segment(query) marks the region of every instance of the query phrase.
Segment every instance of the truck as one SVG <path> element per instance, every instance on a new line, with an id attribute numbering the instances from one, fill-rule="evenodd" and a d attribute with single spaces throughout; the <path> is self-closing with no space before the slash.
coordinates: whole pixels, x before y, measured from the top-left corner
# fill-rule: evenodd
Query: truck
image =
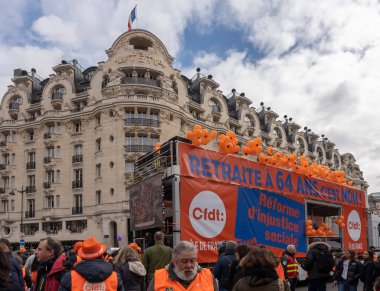
<path id="1" fill-rule="evenodd" d="M 307 177 L 281 167 L 276 167 L 258 163 L 243 156 L 227 155 L 208 149 L 194 146 L 186 139 L 177 137 L 170 140 L 154 151 L 143 156 L 135 163 L 135 169 L 130 178 L 131 186 L 129 190 L 131 210 L 131 221 L 130 225 L 136 239 L 143 237 L 142 232 L 151 229 L 163 229 L 168 237 L 168 242 L 175 245 L 181 240 L 186 240 L 194 243 L 198 250 L 198 262 L 202 264 L 212 264 L 218 260 L 218 246 L 220 242 L 233 240 L 240 244 L 246 244 L 252 246 L 264 245 L 273 251 L 278 258 L 290 243 L 297 247 L 297 257 L 301 260 L 306 256 L 308 245 L 317 239 L 327 242 L 334 249 L 353 249 L 359 253 L 367 249 L 366 220 L 366 203 L 364 191 L 352 187 L 313 177 Z M 327 233 L 316 230 L 322 225 L 329 230 Z M 306 278 L 305 272 L 300 270 L 300 281 Z M 307 229 L 309 225 L 315 230 L 312 236 Z"/>

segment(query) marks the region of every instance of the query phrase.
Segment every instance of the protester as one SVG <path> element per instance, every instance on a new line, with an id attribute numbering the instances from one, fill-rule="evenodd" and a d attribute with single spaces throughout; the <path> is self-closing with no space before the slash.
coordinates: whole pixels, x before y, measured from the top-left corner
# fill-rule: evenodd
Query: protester
<path id="1" fill-rule="evenodd" d="M 82 261 L 75 266 L 71 271 L 66 273 L 63 277 L 58 291 L 66 291 L 73 290 L 71 291 L 88 290 L 100 290 L 119 291 L 124 290 L 120 275 L 113 270 L 113 265 L 103 259 L 103 255 L 107 248 L 106 246 L 101 244 L 93 237 L 88 237 L 83 243 L 82 247 L 79 249 L 78 254 Z"/>
<path id="2" fill-rule="evenodd" d="M 334 281 L 334 285 L 338 284 L 338 291 L 356 291 L 359 279 L 362 272 L 362 265 L 359 260 L 355 259 L 355 251 L 351 250 L 347 250 L 342 257 L 342 260 L 338 264 L 335 272 L 333 277 Z"/>
<path id="3" fill-rule="evenodd" d="M 298 263 L 295 257 L 296 249 L 297 248 L 293 245 L 288 245 L 287 248 L 282 255 L 281 262 L 282 267 L 283 267 L 285 279 L 289 282 L 290 287 L 291 291 L 295 291 L 297 283 L 298 267 Z"/>
<path id="4" fill-rule="evenodd" d="M 37 271 L 36 283 L 34 284 L 33 291 L 40 291 L 44 290 L 49 291 L 54 291 L 58 290 L 62 276 L 66 272 L 66 268 L 63 265 L 63 263 L 66 259 L 65 254 L 62 253 L 63 249 L 61 243 L 57 240 L 49 237 L 47 238 L 41 239 L 36 251 L 36 256 L 38 260 L 39 264 Z"/>
<path id="5" fill-rule="evenodd" d="M 199 266 L 197 262 L 197 248 L 191 243 L 187 241 L 181 241 L 173 250 L 173 255 L 172 262 L 166 267 L 156 271 L 148 287 L 147 291 L 172 290 L 187 290 L 196 291 L 200 290 L 205 291 L 215 291 L 219 290 L 217 283 L 210 270 Z"/>
<path id="6" fill-rule="evenodd" d="M 18 279 L 12 273 L 11 269 L 11 265 L 9 261 L 9 257 L 7 253 L 0 246 L 0 291 L 20 291 L 24 290 L 19 285 Z"/>
<path id="7" fill-rule="evenodd" d="M 142 250 L 141 252 L 141 247 L 135 242 L 133 242 L 129 244 L 129 248 L 130 247 L 135 250 L 138 254 L 141 260 L 143 256 Z"/>
<path id="8" fill-rule="evenodd" d="M 335 264 L 335 260 L 330 252 L 330 245 L 318 239 L 312 243 L 308 247 L 308 251 L 304 262 L 300 266 L 308 272 L 308 291 L 321 291 L 326 290 L 326 283 Z"/>
<path id="9" fill-rule="evenodd" d="M 152 247 L 147 248 L 144 254 L 142 262 L 147 272 L 147 284 L 149 285 L 150 280 L 153 278 L 155 271 L 164 267 L 171 262 L 172 254 L 172 249 L 169 247 L 164 245 L 164 233 L 159 231 L 154 234 L 155 243 Z"/>
<path id="10" fill-rule="evenodd" d="M 374 275 L 375 264 L 374 259 L 374 255 L 373 251 L 369 250 L 363 253 L 364 262 L 363 265 L 363 270 L 361 274 L 360 279 L 364 284 L 363 289 L 363 291 L 370 291 L 373 289 Z"/>
<path id="11" fill-rule="evenodd" d="M 24 281 L 22 275 L 22 270 L 20 265 L 14 256 L 12 255 L 10 242 L 6 239 L 1 237 L 0 242 L 0 248 L 4 253 L 7 258 L 7 261 L 9 265 L 10 269 L 10 274 L 9 274 L 11 282 L 11 285 L 14 290 L 22 290 L 24 287 Z"/>
<path id="12" fill-rule="evenodd" d="M 240 264 L 241 260 L 249 253 L 250 249 L 248 245 L 237 245 L 235 255 L 236 259 L 232 264 L 231 263 L 230 270 L 227 281 L 228 290 L 232 290 L 232 289 L 236 283 L 244 274 Z"/>
<path id="13" fill-rule="evenodd" d="M 114 270 L 120 274 L 124 287 L 125 291 L 141 291 L 145 290 L 145 279 L 146 271 L 143 265 L 140 260 L 140 257 L 136 250 L 129 246 L 125 246 L 120 248 L 116 256 L 113 261 L 114 266 Z"/>
<path id="14" fill-rule="evenodd" d="M 281 290 L 290 291 L 289 286 L 280 280 L 275 269 L 275 258 L 272 251 L 266 248 L 254 248 L 247 254 L 241 262 L 242 267 L 244 272 L 244 276 L 236 283 L 232 290 L 235 291 L 277 291 Z"/>
<path id="15" fill-rule="evenodd" d="M 236 261 L 235 252 L 237 244 L 235 241 L 228 241 L 226 244 L 226 248 L 224 254 L 220 256 L 213 269 L 213 274 L 218 281 L 219 283 L 219 290 L 222 291 L 228 291 L 227 281 L 228 281 L 229 274 L 230 270 L 230 266 Z"/>

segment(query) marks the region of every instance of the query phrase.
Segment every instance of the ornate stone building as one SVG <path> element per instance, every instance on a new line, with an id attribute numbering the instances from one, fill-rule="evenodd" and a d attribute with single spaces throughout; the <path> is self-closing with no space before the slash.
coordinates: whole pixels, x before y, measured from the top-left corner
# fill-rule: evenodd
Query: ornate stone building
<path id="1" fill-rule="evenodd" d="M 256 136 L 261 136 L 265 146 L 273 146 L 285 152 L 302 154 L 331 168 L 345 170 L 358 188 L 366 190 L 367 185 L 352 154 L 340 154 L 332 142 L 293 122 L 291 118 L 279 119 L 279 115 L 262 104 L 256 108 L 252 106 L 252 99 L 233 89 L 229 95 L 218 90 L 219 84 L 210 76 L 202 76 L 199 69 L 191 80 L 172 67 L 173 58 L 159 39 L 148 31 L 137 29 L 122 34 L 107 51 L 108 59 L 84 70 L 75 60 L 71 62 L 64 61 L 52 68 L 53 72 L 47 79 L 41 80 L 34 69 L 29 73 L 23 70 L 15 70 L 11 85 L 1 101 L 0 120 L 0 234 L 14 243 L 19 241 L 21 235 L 28 243 L 50 235 L 64 241 L 79 240 L 91 235 L 109 245 L 115 244 L 117 234 L 121 235 L 123 240 L 127 240 L 129 210 L 128 191 L 129 175 L 137 158 L 153 148 L 157 141 L 163 142 L 176 135 L 183 136 L 197 123 L 207 128 L 216 130 L 220 133 L 232 130 L 236 133 L 241 144 Z M 216 141 L 207 147 L 216 148 Z"/>

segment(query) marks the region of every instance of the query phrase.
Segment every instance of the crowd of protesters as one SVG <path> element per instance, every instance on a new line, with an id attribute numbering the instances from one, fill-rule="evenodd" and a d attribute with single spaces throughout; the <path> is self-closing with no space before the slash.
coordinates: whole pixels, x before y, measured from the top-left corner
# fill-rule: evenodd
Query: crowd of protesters
<path id="1" fill-rule="evenodd" d="M 281 257 L 276 258 L 271 250 L 264 246 L 252 247 L 245 245 L 238 245 L 233 241 L 224 242 L 219 245 L 219 257 L 213 268 L 202 268 L 198 263 L 198 249 L 190 242 L 182 241 L 172 249 L 164 244 L 164 233 L 156 232 L 154 236 L 155 244 L 145 250 L 144 255 L 136 243 L 120 247 L 115 254 L 106 253 L 107 247 L 91 236 L 82 242 L 77 242 L 72 250 L 64 252 L 61 244 L 58 240 L 51 238 L 42 239 L 34 253 L 29 256 L 20 256 L 12 252 L 10 242 L 4 238 L 0 239 L 0 291 L 26 291 L 107 290 L 117 291 L 124 290 L 142 291 L 169 290 L 200 290 L 243 291 L 247 290 L 270 291 L 295 291 L 299 267 L 296 257 L 297 251 L 295 245 L 289 245 L 284 251 Z M 338 291 L 357 291 L 359 279 L 363 282 L 363 291 L 380 291 L 380 258 L 377 259 L 373 249 L 364 252 L 362 260 L 359 260 L 353 250 L 333 251 L 326 242 L 317 241 L 309 245 L 307 255 L 300 265 L 308 274 L 308 291 L 326 291 L 326 281 L 332 280 Z"/>

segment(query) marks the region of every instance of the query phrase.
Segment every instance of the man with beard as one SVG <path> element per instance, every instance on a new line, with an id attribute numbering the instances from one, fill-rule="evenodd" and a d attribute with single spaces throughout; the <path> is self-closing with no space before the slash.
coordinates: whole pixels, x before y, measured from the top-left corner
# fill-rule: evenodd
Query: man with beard
<path id="1" fill-rule="evenodd" d="M 182 290 L 191 290 L 214 291 L 220 290 L 219 289 L 218 285 L 210 270 L 200 267 L 197 262 L 197 248 L 191 243 L 187 241 L 181 241 L 173 250 L 171 263 L 164 268 L 156 271 L 152 280 L 149 285 L 147 291 Z"/>

